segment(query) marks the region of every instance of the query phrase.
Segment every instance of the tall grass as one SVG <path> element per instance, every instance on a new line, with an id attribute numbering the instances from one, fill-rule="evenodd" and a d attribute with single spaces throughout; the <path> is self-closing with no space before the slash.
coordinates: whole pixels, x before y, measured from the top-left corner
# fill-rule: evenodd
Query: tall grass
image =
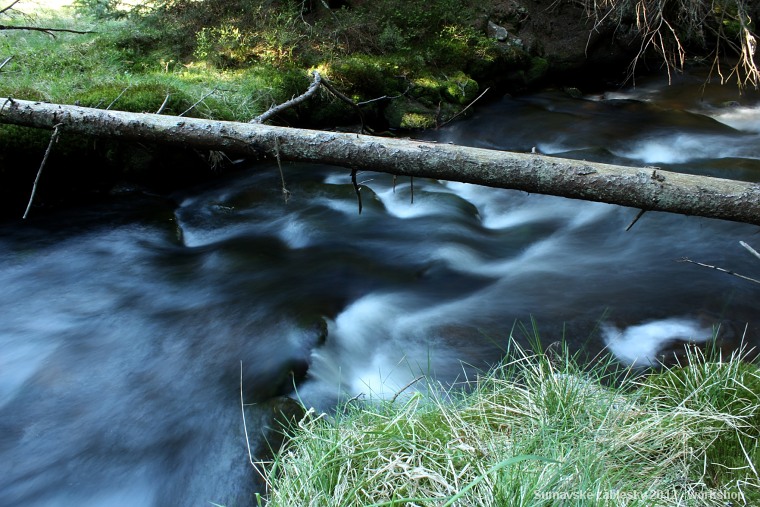
<path id="1" fill-rule="evenodd" d="M 757 468 L 760 456 L 760 375 L 756 366 L 744 362 L 740 352 L 723 359 L 692 352 L 686 365 L 643 376 L 615 368 L 611 360 L 584 369 L 566 352 L 559 355 L 530 354 L 515 345 L 504 363 L 456 391 L 429 384 L 425 397 L 418 392 L 401 401 L 350 402 L 331 415 L 310 413 L 291 430 L 291 439 L 272 462 L 266 464 L 267 500 L 269 506 L 309 505 L 314 506 L 462 506 L 549 505 L 576 506 L 729 505 L 760 505 L 760 479 Z"/>

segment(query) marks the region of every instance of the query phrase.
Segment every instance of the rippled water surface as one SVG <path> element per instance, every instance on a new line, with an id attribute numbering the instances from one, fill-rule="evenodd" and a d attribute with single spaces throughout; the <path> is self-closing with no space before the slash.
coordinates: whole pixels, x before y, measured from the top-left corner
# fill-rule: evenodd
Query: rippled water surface
<path id="1" fill-rule="evenodd" d="M 429 180 L 415 180 L 413 205 L 410 181 L 372 173 L 360 174 L 364 208 L 360 216 L 347 169 L 293 163 L 284 167 L 291 199 L 283 201 L 277 165 L 259 164 L 240 174 L 167 198 L 125 195 L 108 204 L 0 227 L 0 309 L 0 424 L 0 503 L 33 506 L 249 505 L 255 482 L 249 465 L 240 412 L 240 383 L 247 402 L 262 404 L 274 396 L 293 393 L 293 371 L 303 401 L 325 411 L 342 396 L 390 396 L 422 372 L 448 384 L 499 360 L 511 331 L 524 342 L 534 321 L 545 344 L 564 337 L 574 346 L 596 352 L 606 347 L 625 363 L 648 364 L 679 340 L 705 341 L 719 323 L 726 346 L 735 346 L 740 338 L 757 345 L 757 284 L 678 260 L 685 257 L 759 278 L 760 263 L 738 244 L 741 240 L 760 248 L 757 226 L 649 212 L 627 233 L 637 209 Z M 656 80 L 633 89 L 575 100 L 557 91 L 501 100 L 481 108 L 473 117 L 422 137 L 443 142 L 571 157 L 760 181 L 760 100 L 729 88 L 702 89 L 700 79 L 685 79 L 669 87 Z M 248 424 L 255 436 L 258 423 L 255 406 Z"/>

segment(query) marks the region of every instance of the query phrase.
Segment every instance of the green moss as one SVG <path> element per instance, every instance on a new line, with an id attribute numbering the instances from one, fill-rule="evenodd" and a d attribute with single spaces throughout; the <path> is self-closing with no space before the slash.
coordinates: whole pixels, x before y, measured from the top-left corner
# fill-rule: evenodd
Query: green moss
<path id="1" fill-rule="evenodd" d="M 160 83 L 142 83 L 132 86 L 114 82 L 96 86 L 80 94 L 78 99 L 81 106 L 90 107 L 105 108 L 110 105 L 112 109 L 134 112 L 158 112 L 168 94 L 169 98 L 163 113 L 178 115 L 194 104 L 184 93 L 173 87 Z"/>
<path id="2" fill-rule="evenodd" d="M 443 89 L 445 98 L 453 102 L 463 105 L 468 104 L 477 97 L 479 87 L 477 82 L 462 72 L 460 72 L 447 80 Z"/>
<path id="3" fill-rule="evenodd" d="M 537 57 L 533 57 L 530 62 L 530 66 L 525 73 L 525 77 L 527 84 L 533 83 L 539 80 L 544 77 L 547 73 L 550 67 L 549 62 L 545 58 Z"/>

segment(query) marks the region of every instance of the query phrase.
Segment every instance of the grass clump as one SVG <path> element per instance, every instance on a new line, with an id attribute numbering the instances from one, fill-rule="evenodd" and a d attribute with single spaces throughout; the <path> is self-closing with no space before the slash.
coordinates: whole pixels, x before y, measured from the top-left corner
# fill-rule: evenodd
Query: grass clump
<path id="1" fill-rule="evenodd" d="M 584 369 L 567 352 L 561 357 L 528 353 L 516 347 L 504 363 L 470 383 L 465 391 L 443 390 L 430 385 L 427 396 L 416 392 L 402 401 L 349 402 L 333 416 L 309 414 L 293 428 L 291 439 L 267 468 L 267 505 L 372 506 L 410 505 L 427 506 L 456 505 L 479 506 L 528 505 L 598 506 L 707 505 L 757 505 L 760 500 L 760 478 L 757 473 L 760 385 L 757 366 L 743 362 L 739 353 L 719 363 L 698 354 L 691 355 L 689 366 L 671 368 L 642 378 L 614 368 L 611 361 Z"/>

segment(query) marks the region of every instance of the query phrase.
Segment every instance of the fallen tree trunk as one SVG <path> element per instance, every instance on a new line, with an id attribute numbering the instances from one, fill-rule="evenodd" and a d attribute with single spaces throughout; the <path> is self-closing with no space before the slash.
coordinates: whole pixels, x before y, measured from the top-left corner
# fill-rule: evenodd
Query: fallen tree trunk
<path id="1" fill-rule="evenodd" d="M 322 163 L 407 176 L 463 182 L 628 206 L 649 211 L 663 211 L 760 225 L 760 184 L 676 173 L 650 168 L 635 168 L 543 156 L 406 140 L 244 123 L 228 122 L 114 111 L 0 98 L 0 122 L 38 128 L 52 129 L 60 123 L 62 131 L 107 138 L 187 146 L 252 155 L 276 155 L 285 160 Z"/>

